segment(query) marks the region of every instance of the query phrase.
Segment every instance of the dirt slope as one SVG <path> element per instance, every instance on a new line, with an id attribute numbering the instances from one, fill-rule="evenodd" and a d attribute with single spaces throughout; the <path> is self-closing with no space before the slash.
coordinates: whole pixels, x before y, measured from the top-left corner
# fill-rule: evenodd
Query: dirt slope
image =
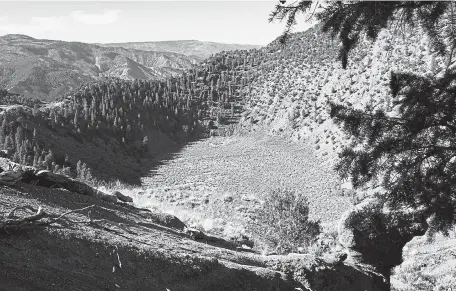
<path id="1" fill-rule="evenodd" d="M 0 186 L 0 211 L 3 219 L 13 207 L 29 205 L 35 207 L 42 206 L 45 212 L 61 214 L 73 209 L 94 205 L 90 212 L 71 213 L 47 229 L 35 228 L 24 230 L 0 230 L 0 290 L 170 290 L 309 290 L 350 290 L 385 290 L 378 275 L 361 266 L 345 264 L 336 265 L 308 255 L 296 256 L 273 256 L 269 257 L 227 249 L 207 242 L 196 242 L 180 231 L 163 225 L 163 221 L 153 220 L 151 213 L 125 204 L 103 202 L 94 198 L 61 190 L 38 187 L 20 183 L 15 186 Z"/>

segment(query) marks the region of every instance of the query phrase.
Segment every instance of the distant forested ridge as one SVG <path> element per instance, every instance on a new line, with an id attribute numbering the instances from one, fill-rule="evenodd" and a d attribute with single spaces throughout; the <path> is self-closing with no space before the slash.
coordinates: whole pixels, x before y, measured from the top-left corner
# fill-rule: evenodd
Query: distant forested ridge
<path id="1" fill-rule="evenodd" d="M 42 104 L 38 101 L 13 94 L 8 94 L 2 100 L 12 99 L 4 104 L 0 118 L 3 126 L 0 132 L 0 143 L 14 161 L 37 167 L 58 171 L 74 176 L 78 176 L 78 163 L 93 170 L 94 176 L 109 176 L 120 178 L 137 175 L 141 159 L 160 152 L 160 148 L 167 147 L 171 144 L 181 144 L 205 134 L 213 122 L 220 122 L 224 116 L 233 116 L 233 108 L 241 106 L 249 92 L 249 84 L 253 78 L 258 77 L 259 72 L 254 69 L 261 64 L 261 52 L 257 50 L 226 52 L 217 54 L 179 76 L 156 81 L 136 80 L 132 81 L 115 78 L 106 78 L 84 85 L 77 89 L 68 93 L 58 101 Z M 111 162 L 99 164 L 106 160 L 105 156 L 122 157 L 123 173 Z"/>

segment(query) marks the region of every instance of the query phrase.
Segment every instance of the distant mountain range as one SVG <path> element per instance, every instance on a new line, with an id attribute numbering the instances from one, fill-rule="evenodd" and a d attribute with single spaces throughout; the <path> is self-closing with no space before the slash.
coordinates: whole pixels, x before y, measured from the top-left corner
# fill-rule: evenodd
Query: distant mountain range
<path id="1" fill-rule="evenodd" d="M 202 60 L 212 55 L 222 51 L 245 50 L 260 48 L 260 45 L 229 44 L 212 42 L 193 40 L 177 40 L 175 41 L 140 42 L 115 43 L 103 44 L 99 44 L 100 46 L 109 47 L 122 47 L 128 49 L 137 49 L 149 51 L 158 51 L 178 53 L 199 58 Z"/>
<path id="2" fill-rule="evenodd" d="M 11 34 L 0 37 L 0 88 L 6 88 L 9 92 L 24 94 L 25 96 L 49 100 L 54 100 L 69 91 L 101 77 L 117 77 L 128 80 L 137 79 L 161 79 L 178 74 L 200 61 L 205 55 L 224 50 L 245 48 L 250 47 L 192 41 L 160 42 L 155 45 L 158 51 L 153 51 L 153 43 L 142 46 L 148 50 L 137 49 L 128 45 L 101 45 L 87 43 L 37 39 L 24 35 Z"/>

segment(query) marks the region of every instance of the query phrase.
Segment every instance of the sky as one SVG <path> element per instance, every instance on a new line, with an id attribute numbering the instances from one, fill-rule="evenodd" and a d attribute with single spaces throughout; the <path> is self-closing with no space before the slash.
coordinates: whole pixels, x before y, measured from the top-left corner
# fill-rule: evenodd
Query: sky
<path id="1" fill-rule="evenodd" d="M 285 23 L 268 23 L 268 16 L 278 1 L 221 1 L 217 0 L 205 1 L 94 1 L 0 1 L 0 35 L 13 34 L 23 34 L 40 39 L 50 39 L 96 43 L 131 42 L 177 40 L 196 40 L 229 43 L 266 45 L 279 36 L 285 27 Z M 305 15 L 299 15 L 295 31 L 303 31 L 309 27 Z"/>

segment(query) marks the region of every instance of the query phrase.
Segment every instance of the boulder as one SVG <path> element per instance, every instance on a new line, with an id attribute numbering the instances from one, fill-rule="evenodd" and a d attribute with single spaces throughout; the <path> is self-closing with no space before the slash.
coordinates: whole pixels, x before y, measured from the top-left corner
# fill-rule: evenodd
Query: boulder
<path id="1" fill-rule="evenodd" d="M 225 195 L 223 198 L 225 202 L 232 202 L 233 201 L 233 197 L 230 195 Z"/>
<path id="2" fill-rule="evenodd" d="M 187 227 L 185 223 L 175 216 L 170 214 L 157 211 L 149 211 L 145 217 L 146 217 L 155 223 L 174 229 L 181 231 L 184 231 Z"/>
<path id="3" fill-rule="evenodd" d="M 424 235 L 428 227 L 425 217 L 417 213 L 398 210 L 390 211 L 381 198 L 368 198 L 341 216 L 338 227 L 338 238 L 341 245 L 346 248 L 349 258 L 354 262 L 370 265 L 388 278 L 392 268 L 402 263 L 402 252 L 404 245 L 417 236 Z"/>
<path id="4" fill-rule="evenodd" d="M 287 256 L 275 255 L 264 256 L 264 262 L 266 266 L 289 275 L 294 281 L 303 284 L 299 287 L 293 290 L 312 291 L 390 291 L 388 280 L 380 273 L 366 265 L 345 262 L 343 257 L 335 262 L 327 262 L 318 257 L 308 254 L 292 254 Z"/>
<path id="5" fill-rule="evenodd" d="M 186 234 L 190 237 L 195 240 L 202 240 L 206 238 L 206 235 L 200 230 L 193 228 L 186 228 L 185 231 Z"/>
<path id="6" fill-rule="evenodd" d="M 8 151 L 6 150 L 0 150 L 0 157 L 3 158 L 7 158 L 8 156 Z"/>
<path id="7" fill-rule="evenodd" d="M 10 186 L 15 184 L 19 181 L 20 181 L 22 176 L 22 172 L 8 171 L 4 171 L 0 173 L 0 184 L 10 185 Z"/>
<path id="8" fill-rule="evenodd" d="M 246 246 L 253 249 L 254 243 L 250 238 L 245 235 L 240 234 L 242 235 L 240 235 L 235 237 L 231 237 L 230 240 L 232 242 L 237 246 L 235 247 L 243 248 L 241 247 Z"/>
<path id="9" fill-rule="evenodd" d="M 118 191 L 114 191 L 112 194 L 117 197 L 120 201 L 127 202 L 133 202 L 133 199 L 130 197 L 125 195 Z"/>

